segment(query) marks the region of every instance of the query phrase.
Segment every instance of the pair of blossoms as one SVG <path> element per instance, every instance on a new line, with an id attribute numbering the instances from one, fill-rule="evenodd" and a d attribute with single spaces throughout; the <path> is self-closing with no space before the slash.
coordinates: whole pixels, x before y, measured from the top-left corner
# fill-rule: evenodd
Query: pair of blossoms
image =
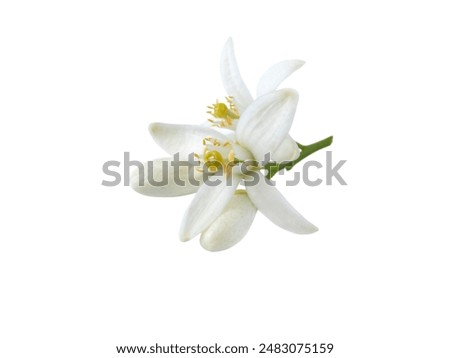
<path id="1" fill-rule="evenodd" d="M 228 96 L 227 103 L 217 103 L 209 107 L 212 117 L 208 125 L 184 125 L 157 123 L 152 123 L 149 128 L 150 132 L 156 143 L 172 157 L 153 160 L 153 178 L 161 178 L 168 167 L 169 183 L 164 186 L 152 186 L 147 179 L 143 181 L 138 171 L 133 173 L 131 179 L 132 188 L 139 193 L 150 196 L 178 196 L 196 193 L 183 219 L 180 230 L 180 241 L 187 241 L 199 235 L 201 245 L 208 251 L 218 251 L 228 249 L 240 241 L 247 233 L 258 210 L 274 223 L 284 229 L 297 234 L 309 234 L 319 230 L 301 215 L 266 178 L 262 166 L 256 165 L 247 167 L 254 171 L 251 177 L 245 174 L 237 163 L 249 161 L 262 163 L 268 153 L 273 162 L 292 162 L 300 156 L 299 146 L 288 134 L 293 121 L 298 101 L 298 93 L 292 89 L 277 89 L 281 82 L 305 63 L 299 60 L 290 60 L 281 62 L 268 69 L 260 79 L 254 100 L 242 79 L 236 62 L 232 40 L 230 38 L 225 45 L 221 58 L 221 77 Z M 186 158 L 193 153 L 199 165 L 194 172 L 195 181 L 201 182 L 205 177 L 202 168 L 207 168 L 207 174 L 213 176 L 215 185 L 208 185 L 204 182 L 197 186 L 188 179 L 189 169 L 182 166 L 176 176 L 186 184 L 181 186 L 174 182 L 174 168 L 168 164 L 177 152 L 181 158 Z M 148 174 L 148 168 L 144 169 L 144 179 Z M 240 184 L 245 190 L 237 188 Z"/>

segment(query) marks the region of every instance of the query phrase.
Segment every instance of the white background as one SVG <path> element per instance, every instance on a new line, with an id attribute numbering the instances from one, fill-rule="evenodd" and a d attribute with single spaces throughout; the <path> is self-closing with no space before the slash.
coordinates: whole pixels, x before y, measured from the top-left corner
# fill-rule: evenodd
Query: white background
<path id="1" fill-rule="evenodd" d="M 449 12 L 444 1 L 238 1 L 1 1 L 0 9 L 0 142 L 1 150 L 0 357 L 114 357 L 116 345 L 195 344 L 250 345 L 274 342 L 335 343 L 331 357 L 449 357 L 449 205 L 448 132 L 450 87 Z M 233 37 L 242 75 L 252 91 L 265 68 L 278 61 L 291 58 L 305 59 L 306 65 L 284 84 L 300 91 L 300 103 L 291 135 L 306 144 L 334 134 L 333 157 L 348 160 L 341 172 L 349 186 L 290 187 L 281 189 L 295 207 L 321 230 L 312 236 L 296 236 L 277 227 L 259 214 L 246 238 L 231 250 L 213 254 L 202 249 L 197 240 L 182 244 L 177 238 L 180 220 L 192 197 L 150 198 L 136 194 L 129 187 L 101 187 L 103 162 L 123 159 L 123 151 L 130 151 L 132 159 L 149 160 L 163 155 L 146 130 L 149 122 L 198 123 L 206 120 L 205 106 L 224 96 L 218 67 L 221 49 L 229 35 Z M 323 160 L 325 153 L 318 153 L 310 159 Z"/>

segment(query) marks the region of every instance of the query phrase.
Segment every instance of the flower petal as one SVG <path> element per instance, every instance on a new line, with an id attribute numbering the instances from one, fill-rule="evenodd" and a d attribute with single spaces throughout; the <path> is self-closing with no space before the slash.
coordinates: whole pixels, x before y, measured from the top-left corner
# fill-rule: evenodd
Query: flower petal
<path id="1" fill-rule="evenodd" d="M 276 162 L 292 161 L 298 158 L 300 154 L 300 149 L 295 141 L 292 137 L 288 135 L 282 142 L 278 148 L 272 153 L 272 160 Z"/>
<path id="2" fill-rule="evenodd" d="M 253 153 L 256 160 L 262 161 L 265 154 L 269 152 L 273 153 L 281 144 L 287 136 L 294 117 L 298 100 L 298 95 L 296 91 L 291 89 L 282 89 L 257 98 L 247 109 L 242 115 L 238 122 L 236 130 L 236 137 L 237 141 Z"/>
<path id="3" fill-rule="evenodd" d="M 238 243 L 247 233 L 255 217 L 257 210 L 248 197 L 247 193 L 243 190 L 237 190 L 223 212 L 201 235 L 200 242 L 203 248 L 210 251 L 219 251 L 227 249 Z"/>
<path id="4" fill-rule="evenodd" d="M 233 97 L 236 106 L 240 113 L 242 113 L 249 106 L 253 99 L 247 87 L 241 77 L 234 52 L 233 42 L 231 38 L 229 38 L 225 45 L 221 55 L 220 68 L 223 85 L 228 95 Z"/>
<path id="5" fill-rule="evenodd" d="M 290 231 L 297 234 L 311 234 L 319 229 L 305 219 L 284 197 L 275 187 L 274 185 L 270 185 L 261 172 L 258 172 L 258 181 L 256 184 L 256 180 L 252 183 L 246 182 L 246 188 L 250 199 L 257 208 L 264 215 L 275 224 L 286 230 Z"/>
<path id="6" fill-rule="evenodd" d="M 283 81 L 288 77 L 294 72 L 304 65 L 305 62 L 301 60 L 287 60 L 278 63 L 269 68 L 263 75 L 259 81 L 257 88 L 257 97 L 264 95 L 272 91 L 276 90 L 279 85 Z"/>
<path id="7" fill-rule="evenodd" d="M 189 169 L 188 166 L 180 166 L 175 177 L 175 167 L 171 165 L 172 158 L 160 158 L 148 163 L 143 163 L 143 170 L 137 167 L 132 173 L 130 179 L 130 184 L 133 190 L 143 195 L 159 197 L 168 197 L 186 195 L 194 193 L 198 190 L 202 182 L 202 175 L 193 167 Z M 150 169 L 150 178 L 149 175 L 149 167 Z"/>
<path id="8" fill-rule="evenodd" d="M 189 240 L 196 236 L 211 225 L 214 220 L 221 214 L 231 199 L 240 180 L 240 176 L 234 173 L 227 176 L 217 174 L 212 177 L 201 186 L 190 205 L 184 216 L 180 230 L 180 238 L 183 242 Z"/>
<path id="9" fill-rule="evenodd" d="M 200 153 L 203 147 L 202 140 L 206 137 L 212 137 L 221 140 L 226 141 L 228 137 L 212 129 L 204 126 L 196 125 L 185 125 L 161 123 L 152 123 L 149 127 L 150 133 L 157 144 L 169 154 L 172 155 L 179 152 L 181 158 L 185 158 L 193 152 Z"/>

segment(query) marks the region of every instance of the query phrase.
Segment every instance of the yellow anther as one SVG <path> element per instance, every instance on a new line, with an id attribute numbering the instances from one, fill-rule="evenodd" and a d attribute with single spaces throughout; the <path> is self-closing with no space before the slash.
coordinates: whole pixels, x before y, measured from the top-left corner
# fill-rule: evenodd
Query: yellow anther
<path id="1" fill-rule="evenodd" d="M 233 150 L 231 150 L 228 154 L 228 158 L 227 158 L 229 162 L 233 162 L 235 159 L 235 155 Z"/>

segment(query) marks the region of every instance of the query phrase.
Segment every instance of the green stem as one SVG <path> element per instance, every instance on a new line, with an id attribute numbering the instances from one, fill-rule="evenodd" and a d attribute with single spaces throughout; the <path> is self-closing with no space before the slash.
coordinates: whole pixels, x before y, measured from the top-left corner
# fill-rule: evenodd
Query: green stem
<path id="1" fill-rule="evenodd" d="M 283 169 L 289 170 L 293 168 L 297 164 L 304 159 L 310 155 L 321 149 L 325 148 L 331 145 L 333 140 L 333 136 L 330 137 L 309 145 L 304 145 L 297 143 L 298 146 L 301 150 L 300 156 L 296 159 L 292 161 L 288 162 L 283 162 L 278 164 L 274 163 L 268 163 L 265 167 L 268 171 L 267 178 L 270 179 L 278 172 Z"/>

